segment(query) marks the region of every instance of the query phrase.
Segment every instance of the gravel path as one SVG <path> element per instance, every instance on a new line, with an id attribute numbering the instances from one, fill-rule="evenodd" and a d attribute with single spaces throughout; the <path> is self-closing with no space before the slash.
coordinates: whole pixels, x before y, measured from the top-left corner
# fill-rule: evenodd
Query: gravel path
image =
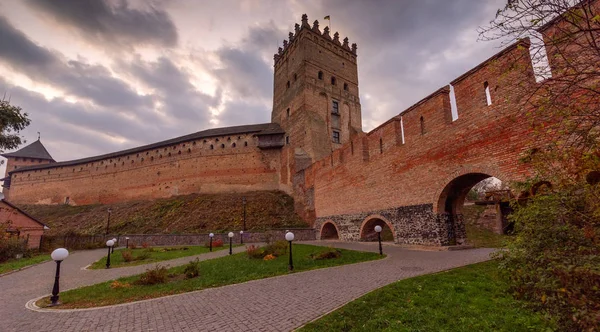
<path id="1" fill-rule="evenodd" d="M 317 318 L 366 293 L 395 281 L 414 276 L 431 273 L 487 260 L 493 249 L 477 249 L 454 251 L 413 251 L 393 246 L 385 246 L 383 251 L 389 255 L 388 259 L 291 274 L 287 275 L 128 304 L 89 310 L 33 311 L 24 307 L 28 301 L 49 293 L 52 288 L 55 263 L 49 262 L 15 273 L 0 277 L 1 300 L 3 304 L 0 308 L 0 331 L 289 331 Z M 72 253 L 61 265 L 61 291 L 143 272 L 150 265 L 104 270 L 83 270 L 85 266 L 105 255 L 105 249 Z M 375 243 L 326 242 L 326 245 L 349 249 L 368 251 L 378 251 Z M 171 266 L 182 265 L 198 257 L 202 260 L 228 255 L 228 249 L 211 253 L 176 259 L 165 263 Z M 237 247 L 233 250 L 240 253 L 245 248 Z M 325 242 L 311 242 L 321 245 Z"/>

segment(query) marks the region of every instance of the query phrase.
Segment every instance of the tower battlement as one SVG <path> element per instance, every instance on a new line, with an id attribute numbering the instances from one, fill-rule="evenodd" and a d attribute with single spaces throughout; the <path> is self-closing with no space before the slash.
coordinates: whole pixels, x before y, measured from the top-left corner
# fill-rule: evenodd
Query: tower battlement
<path id="1" fill-rule="evenodd" d="M 295 23 L 295 32 L 289 32 L 288 39 L 283 39 L 283 47 L 278 47 L 278 52 L 274 54 L 274 64 L 277 68 L 278 63 L 287 56 L 288 50 L 295 47 L 295 41 L 299 39 L 300 34 L 304 32 L 311 32 L 312 35 L 316 37 L 320 37 L 329 43 L 329 47 L 335 52 L 341 55 L 351 59 L 356 63 L 357 49 L 357 44 L 355 43 L 349 44 L 349 38 L 346 37 L 340 42 L 339 32 L 335 32 L 331 38 L 330 29 L 327 25 L 321 33 L 318 20 L 314 20 L 312 27 L 308 24 L 308 18 L 307 14 L 302 14 L 301 24 Z"/>

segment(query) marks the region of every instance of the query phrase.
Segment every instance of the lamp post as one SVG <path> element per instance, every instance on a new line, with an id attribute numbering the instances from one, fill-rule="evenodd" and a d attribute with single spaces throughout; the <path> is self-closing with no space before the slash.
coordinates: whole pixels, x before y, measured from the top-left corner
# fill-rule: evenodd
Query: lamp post
<path id="1" fill-rule="evenodd" d="M 246 197 L 244 197 L 242 198 L 243 204 L 243 231 L 246 231 L 246 204 L 247 202 Z"/>
<path id="2" fill-rule="evenodd" d="M 212 243 L 214 235 L 215 234 L 211 233 L 209 235 L 210 240 L 209 242 L 210 244 L 209 243 L 210 252 L 212 252 Z"/>
<path id="3" fill-rule="evenodd" d="M 107 219 L 107 225 L 105 234 L 108 235 L 109 232 L 110 218 L 112 211 L 112 209 L 110 208 L 107 209 L 108 214 Z"/>
<path id="4" fill-rule="evenodd" d="M 112 247 L 111 253 L 114 253 L 114 248 L 117 244 L 117 239 L 115 238 L 112 239 L 114 245 Z"/>
<path id="5" fill-rule="evenodd" d="M 376 227 L 375 225 L 375 230 L 377 233 L 378 234 L 379 250 L 380 255 L 384 254 L 382 252 L 381 234 L 382 228 L 381 226 L 377 225 Z"/>
<path id="6" fill-rule="evenodd" d="M 234 235 L 233 231 L 228 233 L 229 241 L 229 255 L 232 255 L 232 239 Z"/>
<path id="7" fill-rule="evenodd" d="M 242 229 L 240 232 L 240 244 L 243 244 L 243 236 L 244 232 Z"/>
<path id="8" fill-rule="evenodd" d="M 107 269 L 110 268 L 110 259 L 111 249 L 114 244 L 114 242 L 113 240 L 109 240 L 106 242 L 107 248 L 108 246 L 108 251 L 106 267 Z"/>
<path id="9" fill-rule="evenodd" d="M 294 239 L 294 235 L 292 232 L 288 232 L 285 234 L 285 238 L 289 243 L 289 270 L 292 271 L 293 271 L 294 267 L 293 269 L 292 249 L 292 242 Z"/>
<path id="10" fill-rule="evenodd" d="M 124 238 L 126 239 L 126 247 L 128 250 L 128 245 L 129 237 Z"/>
<path id="11" fill-rule="evenodd" d="M 52 292 L 51 302 L 51 306 L 55 306 L 59 304 L 58 299 L 59 301 L 59 287 L 60 269 L 60 265 L 63 260 L 67 258 L 69 254 L 68 250 L 62 248 L 58 248 L 51 253 L 51 258 L 57 263 L 56 268 L 55 279 Z"/>

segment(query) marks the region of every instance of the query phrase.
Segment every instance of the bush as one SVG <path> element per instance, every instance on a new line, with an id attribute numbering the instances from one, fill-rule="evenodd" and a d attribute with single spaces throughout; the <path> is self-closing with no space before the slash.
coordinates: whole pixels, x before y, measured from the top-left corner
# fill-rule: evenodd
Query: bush
<path id="1" fill-rule="evenodd" d="M 133 243 L 129 244 L 129 248 L 132 249 L 137 249 L 137 248 L 136 244 L 132 242 Z"/>
<path id="2" fill-rule="evenodd" d="M 546 311 L 556 320 L 563 331 L 594 331 L 600 324 L 600 237 L 599 206 L 600 188 L 593 188 L 584 186 L 564 187 L 558 192 L 530 197 L 526 205 L 514 204 L 516 211 L 510 218 L 515 222 L 516 238 L 508 244 L 508 250 L 499 253 L 501 271 L 509 281 L 513 292 L 518 298 L 527 300 L 534 309 Z"/>
<path id="3" fill-rule="evenodd" d="M 248 246 L 246 249 L 247 254 L 249 258 L 258 259 L 262 259 L 271 254 L 274 257 L 278 257 L 287 254 L 288 244 L 286 241 L 279 241 L 274 243 L 267 245 L 263 247 L 257 247 L 253 245 Z"/>
<path id="4" fill-rule="evenodd" d="M 198 258 L 194 260 L 189 262 L 185 267 L 184 271 L 184 275 L 189 279 L 194 278 L 199 276 L 200 272 L 200 262 Z"/>
<path id="5" fill-rule="evenodd" d="M 142 285 L 152 285 L 166 283 L 168 280 L 168 271 L 166 267 L 158 264 L 153 268 L 147 269 L 145 273 L 144 272 L 136 282 L 135 280 L 135 284 Z"/>
<path id="6" fill-rule="evenodd" d="M 0 238 L 0 262 L 6 261 L 10 259 L 14 259 L 18 254 L 24 254 L 26 251 L 26 243 L 21 239 L 13 237 L 8 238 Z"/>
<path id="7" fill-rule="evenodd" d="M 150 246 L 149 245 L 147 242 L 143 242 L 141 246 L 142 246 L 142 248 L 146 249 Z"/>
<path id="8" fill-rule="evenodd" d="M 317 260 L 332 259 L 341 257 L 341 250 L 330 247 L 329 248 L 325 250 L 318 253 L 314 253 L 310 255 L 310 259 Z"/>
<path id="9" fill-rule="evenodd" d="M 121 253 L 122 256 L 124 261 L 126 262 L 130 262 L 134 260 L 134 258 L 132 252 L 133 251 L 126 249 L 128 250 L 122 250 Z"/>
<path id="10" fill-rule="evenodd" d="M 213 240 L 212 245 L 214 247 L 222 247 L 224 244 L 222 239 L 215 239 L 217 240 Z M 210 242 L 206 242 L 205 245 L 206 248 L 210 247 Z"/>

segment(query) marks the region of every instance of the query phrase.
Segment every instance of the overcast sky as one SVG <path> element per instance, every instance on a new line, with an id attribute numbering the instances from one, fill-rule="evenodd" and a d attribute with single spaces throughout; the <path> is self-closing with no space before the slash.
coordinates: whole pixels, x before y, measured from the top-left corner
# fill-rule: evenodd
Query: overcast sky
<path id="1" fill-rule="evenodd" d="M 11 103 L 22 107 L 30 116 L 32 123 L 22 134 L 30 144 L 37 138 L 37 132 L 41 132 L 42 141 L 57 162 L 110 152 L 159 141 L 213 127 L 269 122 L 272 105 L 273 55 L 303 14 L 308 14 L 310 24 L 317 18 L 324 27 L 323 17 L 330 14 L 332 30 L 358 44 L 359 84 L 362 106 L 363 130 L 368 131 L 444 85 L 498 51 L 498 44 L 477 41 L 477 27 L 488 23 L 506 0 L 232 0 L 207 1 L 173 0 L 0 0 L 0 94 L 10 95 Z"/>

